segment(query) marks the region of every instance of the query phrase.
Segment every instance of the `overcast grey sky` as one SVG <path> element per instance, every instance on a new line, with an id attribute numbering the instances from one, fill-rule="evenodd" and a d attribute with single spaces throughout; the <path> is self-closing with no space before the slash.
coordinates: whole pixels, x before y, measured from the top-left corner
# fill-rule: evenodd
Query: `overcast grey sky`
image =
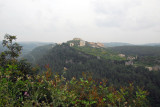
<path id="1" fill-rule="evenodd" d="M 0 41 L 6 33 L 13 35 L 17 35 L 18 41 L 34 41 L 57 42 L 64 42 L 70 40 L 74 37 L 79 37 L 87 41 L 102 42 L 123 42 L 139 44 L 148 43 L 160 43 L 160 0 L 0 0 Z"/>

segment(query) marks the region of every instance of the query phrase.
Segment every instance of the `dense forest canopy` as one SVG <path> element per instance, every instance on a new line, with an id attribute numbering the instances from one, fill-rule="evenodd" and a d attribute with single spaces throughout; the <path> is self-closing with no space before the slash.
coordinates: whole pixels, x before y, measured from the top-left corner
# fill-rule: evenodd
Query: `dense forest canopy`
<path id="1" fill-rule="evenodd" d="M 132 55 L 147 56 L 160 56 L 160 47 L 158 46 L 117 46 L 119 47 L 114 47 L 108 48 L 114 51 L 122 53 L 128 55 Z"/>
<path id="2" fill-rule="evenodd" d="M 118 46 L 120 47 L 115 47 L 109 48 L 107 49 L 114 51 L 112 52 L 117 52 L 122 53 L 128 56 L 136 56 L 139 57 L 135 60 L 134 61 L 136 65 L 147 66 L 159 66 L 160 64 L 160 47 L 158 46 Z"/>

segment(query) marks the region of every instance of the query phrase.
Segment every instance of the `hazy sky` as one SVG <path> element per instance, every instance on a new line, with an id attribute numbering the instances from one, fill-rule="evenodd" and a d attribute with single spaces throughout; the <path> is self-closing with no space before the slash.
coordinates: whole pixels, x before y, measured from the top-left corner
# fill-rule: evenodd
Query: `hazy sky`
<path id="1" fill-rule="evenodd" d="M 147 43 L 160 43 L 160 0 L 0 0 L 0 41 L 6 33 L 13 35 L 17 35 L 18 41 L 34 41 L 57 42 L 64 42 L 70 40 L 74 37 L 79 37 L 87 41 L 102 42 L 123 42 L 140 44 Z"/>

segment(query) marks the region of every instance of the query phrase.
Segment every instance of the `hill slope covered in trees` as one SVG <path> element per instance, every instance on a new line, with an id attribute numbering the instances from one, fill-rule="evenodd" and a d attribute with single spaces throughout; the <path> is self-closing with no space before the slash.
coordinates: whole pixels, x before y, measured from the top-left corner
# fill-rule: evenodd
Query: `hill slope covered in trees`
<path id="1" fill-rule="evenodd" d="M 141 66 L 137 67 L 131 66 L 126 66 L 125 64 L 125 60 L 112 60 L 101 57 L 100 58 L 93 54 L 90 54 L 86 51 L 72 47 L 71 47 L 67 44 L 61 44 L 63 45 L 58 45 L 53 48 L 50 50 L 42 57 L 38 60 L 37 60 L 36 64 L 38 64 L 42 69 L 46 68 L 44 66 L 45 64 L 49 64 L 49 65 L 53 71 L 53 72 L 57 72 L 61 74 L 65 72 L 64 76 L 68 79 L 71 79 L 73 76 L 77 78 L 82 77 L 82 72 L 88 73 L 92 74 L 94 79 L 99 80 L 102 78 L 106 78 L 108 81 L 108 86 L 114 84 L 117 88 L 121 86 L 124 86 L 129 83 L 133 83 L 136 86 L 143 86 L 150 92 L 149 97 L 150 101 L 155 105 L 160 103 L 159 101 L 160 95 L 160 87 L 159 82 L 160 72 L 149 72 L 145 67 Z"/>
<path id="2" fill-rule="evenodd" d="M 149 106 L 146 99 L 147 92 L 139 88 L 133 88 L 137 86 L 142 87 L 150 93 L 147 98 L 154 107 L 159 106 L 160 91 L 160 87 L 159 82 L 160 72 L 154 72 L 156 71 L 149 72 L 145 67 L 141 66 L 136 67 L 134 66 L 125 66 L 125 59 L 110 58 L 113 53 L 113 57 L 119 57 L 114 53 L 103 48 L 83 47 L 71 46 L 67 43 L 62 43 L 64 44 L 53 46 L 48 45 L 37 48 L 33 51 L 34 55 L 37 57 L 35 61 L 33 61 L 34 64 L 39 66 L 39 67 L 32 65 L 32 66 L 26 62 L 22 60 L 18 61 L 17 58 L 20 50 L 7 50 L 1 54 L 0 66 L 1 74 L 1 86 L 0 93 L 5 92 L 6 96 L 16 102 L 10 102 L 10 103 L 5 100 L 0 100 L 1 104 L 9 104 L 22 105 L 22 101 L 26 104 L 33 104 L 50 105 L 55 104 L 61 106 L 64 104 L 73 105 L 77 104 L 82 106 L 83 105 L 88 105 L 92 106 L 105 105 L 110 106 L 108 105 L 117 106 L 124 105 L 124 102 L 127 102 L 127 105 L 140 106 Z M 11 93 L 13 92 L 17 92 L 12 97 Z M 33 99 L 34 103 L 29 101 L 29 99 Z M 118 98 L 122 102 L 118 104 Z M 42 53 L 39 58 L 38 53 Z M 8 86 L 10 90 L 5 90 Z M 15 49 L 20 49 L 16 43 L 17 48 Z M 8 83 L 11 85 L 3 85 Z M 13 52 L 15 56 L 17 57 L 12 56 Z M 57 73 L 61 75 L 61 78 Z M 130 85 L 128 88 L 128 83 Z M 12 46 L 13 44 L 8 45 Z M 35 85 L 31 84 L 34 83 Z"/>
<path id="3" fill-rule="evenodd" d="M 46 65 L 44 70 L 42 71 L 36 67 L 33 67 L 28 63 L 24 60 L 16 60 L 21 52 L 22 46 L 16 43 L 11 42 L 16 39 L 16 36 L 6 35 L 3 44 L 7 49 L 3 52 L 0 53 L 0 105 L 3 106 L 52 106 L 56 107 L 69 106 L 138 106 L 136 107 L 143 106 L 149 106 L 148 100 L 146 96 L 148 92 L 139 87 L 135 88 L 131 82 L 128 86 L 123 86 L 117 89 L 112 86 L 107 87 L 107 80 L 103 79 L 96 81 L 92 79 L 91 75 L 86 75 L 86 73 L 83 73 L 83 77 L 77 79 L 74 77 L 70 80 L 66 80 L 65 75 L 61 75 L 55 74 L 54 76 L 48 64 Z M 48 53 L 54 53 L 55 57 L 58 59 L 64 59 L 69 55 L 61 52 L 71 53 L 69 58 L 73 58 L 75 60 L 71 55 L 76 55 L 73 57 L 79 57 L 76 59 L 82 58 L 86 61 L 86 57 L 92 61 L 91 58 L 95 59 L 94 56 L 78 53 L 81 54 L 80 57 L 74 49 L 69 47 L 63 44 L 62 47 L 53 47 L 57 50 L 56 52 L 52 50 Z M 43 74 L 35 74 L 41 71 Z M 67 72 L 67 69 L 63 70 Z M 50 58 L 53 59 L 53 56 Z M 62 56 L 57 55 L 63 55 Z"/>

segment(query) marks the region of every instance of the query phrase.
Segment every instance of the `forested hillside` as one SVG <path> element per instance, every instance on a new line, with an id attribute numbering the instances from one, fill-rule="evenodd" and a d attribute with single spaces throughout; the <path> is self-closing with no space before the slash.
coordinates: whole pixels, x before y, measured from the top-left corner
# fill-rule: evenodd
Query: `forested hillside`
<path id="1" fill-rule="evenodd" d="M 3 44 L 7 49 L 3 52 L 1 52 L 0 57 L 0 105 L 3 107 L 7 106 L 9 107 L 16 106 L 14 107 L 21 106 L 34 106 L 32 107 L 39 106 L 52 106 L 56 107 L 71 106 L 138 106 L 136 107 L 143 106 L 150 106 L 147 96 L 149 92 L 144 90 L 140 87 L 135 88 L 132 82 L 125 86 L 117 87 L 112 86 L 108 86 L 109 82 L 105 79 L 93 80 L 91 74 L 84 73 L 79 79 L 75 77 L 76 73 L 70 80 L 66 79 L 66 75 L 64 73 L 60 75 L 53 73 L 57 71 L 52 71 L 49 64 L 46 64 L 44 70 L 40 70 L 39 67 L 31 65 L 24 60 L 17 60 L 21 52 L 22 46 L 11 41 L 16 40 L 16 36 L 6 35 L 5 36 Z M 67 59 L 67 57 L 72 59 L 64 63 L 82 64 L 86 62 L 83 62 L 89 60 L 88 64 L 93 63 L 96 59 L 96 57 L 79 52 L 65 44 L 53 48 L 41 59 L 45 58 L 46 63 L 50 61 L 49 58 L 56 62 L 57 60 L 61 65 L 57 65 L 60 69 L 63 64 L 62 60 Z M 69 72 L 66 67 L 62 70 Z M 43 64 L 41 64 L 41 68 L 43 69 Z M 103 60 L 98 63 L 103 63 Z M 44 57 L 48 55 L 50 57 Z M 73 72 L 79 72 L 78 70 Z M 56 51 L 52 50 L 55 49 Z M 52 53 L 53 55 L 49 54 Z M 53 65 L 53 63 L 50 64 Z"/>
<path id="2" fill-rule="evenodd" d="M 131 55 L 146 56 L 160 56 L 160 47 L 156 46 L 121 46 L 117 47 L 114 47 L 108 48 L 114 51 L 122 53 L 127 55 Z"/>
<path id="3" fill-rule="evenodd" d="M 125 54 L 127 56 L 137 56 L 137 58 L 138 59 L 134 60 L 135 65 L 148 66 L 160 66 L 160 47 L 156 46 L 122 46 L 118 47 L 114 47 L 110 48 L 107 49 L 114 51 L 112 52 L 117 52 Z"/>
<path id="4" fill-rule="evenodd" d="M 107 60 L 111 60 L 122 61 L 127 59 L 123 57 L 121 57 L 119 56 L 118 53 L 108 50 L 105 48 L 95 48 L 88 46 L 84 46 L 86 47 L 74 47 L 75 49 L 88 54 L 90 55 L 97 56 L 99 58 L 105 59 Z"/>
<path id="5" fill-rule="evenodd" d="M 124 86 L 129 83 L 133 83 L 136 86 L 142 86 L 150 92 L 149 97 L 150 101 L 155 105 L 160 103 L 159 101 L 160 95 L 160 87 L 159 82 L 160 72 L 149 72 L 145 67 L 141 66 L 137 67 L 131 66 L 125 66 L 125 61 L 123 60 L 106 60 L 105 58 L 101 57 L 97 57 L 97 55 L 92 54 L 92 55 L 87 53 L 89 52 L 85 51 L 82 51 L 80 47 L 80 50 L 75 47 L 70 47 L 70 46 L 66 44 L 61 44 L 63 45 L 58 45 L 53 48 L 46 54 L 35 63 L 39 65 L 43 70 L 45 68 L 44 64 L 49 64 L 49 65 L 53 71 L 53 72 L 57 72 L 61 74 L 65 71 L 64 75 L 67 79 L 71 79 L 73 76 L 77 78 L 82 77 L 82 72 L 86 72 L 92 74 L 94 79 L 99 80 L 102 78 L 106 78 L 108 81 L 107 86 L 112 85 L 112 84 L 117 87 Z"/>
<path id="6" fill-rule="evenodd" d="M 22 100 L 27 104 L 33 105 L 37 104 L 44 105 L 51 105 L 60 106 L 68 104 L 69 105 L 73 105 L 78 104 L 79 106 L 86 105 L 94 106 L 103 105 L 103 106 L 107 105 L 118 106 L 127 104 L 117 103 L 118 99 L 124 103 L 125 101 L 129 104 L 126 105 L 140 106 L 148 106 L 150 105 L 156 107 L 160 105 L 160 84 L 160 71 L 150 71 L 143 66 L 139 66 L 125 65 L 127 59 L 123 57 L 118 56 L 118 52 L 112 52 L 115 50 L 109 50 L 104 48 L 98 47 L 93 47 L 89 45 L 83 46 L 79 46 L 76 41 L 74 45 L 69 43 L 65 43 L 54 46 L 53 44 L 49 45 L 41 46 L 36 48 L 26 57 L 29 61 L 21 60 L 16 59 L 19 55 L 21 48 L 18 44 L 13 44 L 8 41 L 7 43 L 9 47 L 5 52 L 1 53 L 0 62 L 0 68 L 2 77 L 1 86 L 0 92 L 2 93 L 7 87 L 11 87 L 9 91 L 5 91 L 6 95 L 15 101 L 10 103 L 5 100 L 0 101 L 1 104 L 9 104 L 22 105 Z M 14 90 L 18 90 L 17 95 L 24 99 L 21 99 L 10 95 L 10 93 L 15 92 Z M 35 99 L 36 94 L 38 95 L 37 99 L 32 102 L 28 99 Z M 8 81 L 11 85 L 4 88 L 4 84 L 8 84 Z M 95 98 L 87 97 L 89 92 L 89 96 L 93 96 Z M 7 34 L 6 39 L 10 37 Z M 15 49 L 11 50 L 13 45 Z M 142 87 L 137 89 L 133 87 Z M 28 63 L 28 62 L 32 62 L 32 65 Z M 123 95 L 122 101 L 121 99 L 121 95 Z M 11 69 L 12 73 L 9 73 Z M 32 85 L 33 82 L 36 85 Z M 25 88 L 26 84 L 28 88 Z M 102 92 L 105 96 L 102 96 Z M 54 102 L 61 101 L 58 103 Z M 146 101 L 148 100 L 150 104 Z M 25 100 L 27 99 L 28 103 Z M 95 94 L 92 92 L 96 92 Z M 57 96 L 56 98 L 53 96 Z M 40 88 L 45 87 L 47 88 Z M 20 90 L 16 89 L 19 88 Z M 69 96 L 72 95 L 72 97 Z"/>
<path id="7" fill-rule="evenodd" d="M 27 61 L 33 64 L 35 64 L 35 60 L 36 61 L 41 58 L 41 57 L 47 53 L 49 53 L 47 52 L 55 46 L 55 44 L 50 44 L 48 45 L 39 46 L 35 48 L 27 54 L 23 55 L 21 58 L 27 59 Z"/>
<path id="8" fill-rule="evenodd" d="M 37 47 L 47 45 L 52 44 L 54 43 L 44 42 L 19 42 L 20 45 L 23 46 L 22 54 L 25 55 L 32 51 L 33 49 Z"/>

